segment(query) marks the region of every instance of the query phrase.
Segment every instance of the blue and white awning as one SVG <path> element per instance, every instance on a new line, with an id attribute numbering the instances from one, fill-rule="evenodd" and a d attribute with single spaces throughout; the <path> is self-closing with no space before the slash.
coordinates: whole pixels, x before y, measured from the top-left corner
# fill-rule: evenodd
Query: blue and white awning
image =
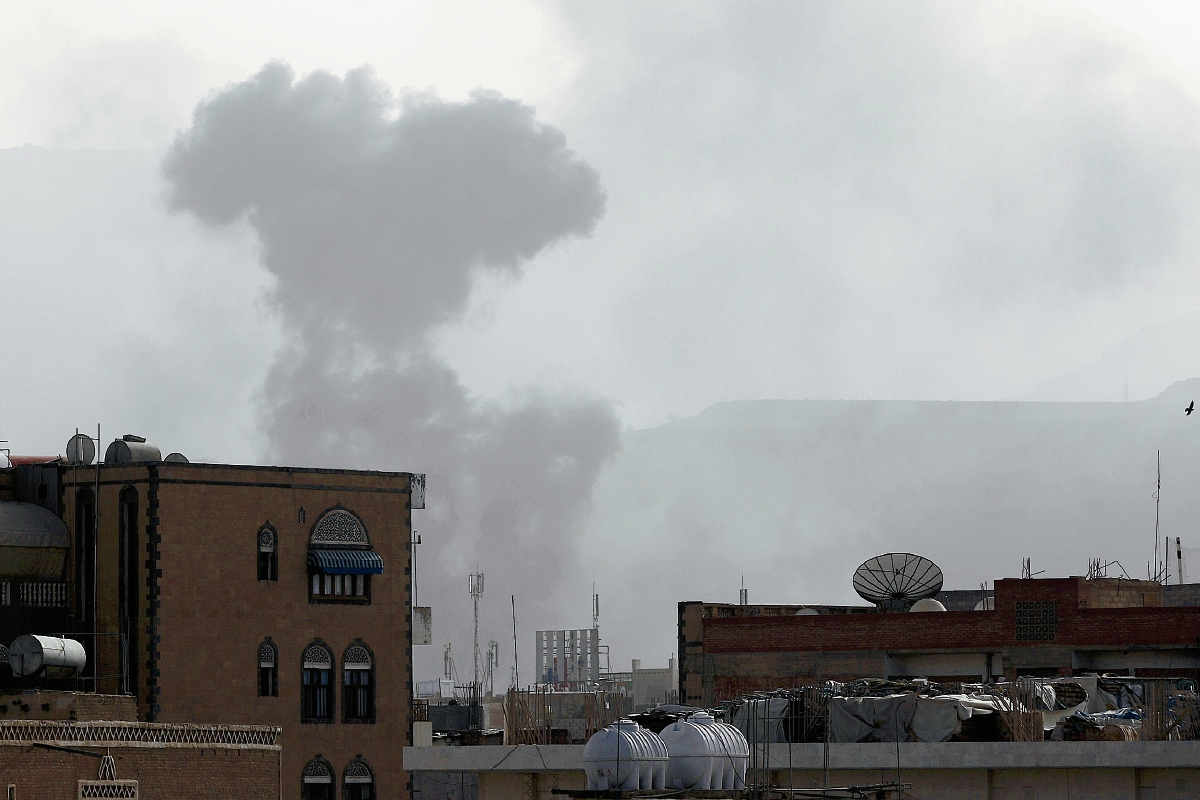
<path id="1" fill-rule="evenodd" d="M 319 549 L 321 550 L 310 550 L 308 554 L 308 565 L 321 573 L 337 575 L 346 574 L 383 574 L 384 564 L 382 559 L 375 551 L 362 550 Z"/>

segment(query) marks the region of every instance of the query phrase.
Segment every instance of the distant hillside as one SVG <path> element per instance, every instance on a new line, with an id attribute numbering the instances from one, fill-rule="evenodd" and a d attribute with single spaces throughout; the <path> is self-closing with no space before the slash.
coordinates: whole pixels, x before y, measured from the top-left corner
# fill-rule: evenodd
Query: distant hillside
<path id="1" fill-rule="evenodd" d="M 1155 454 L 1161 447 L 1163 470 L 1161 530 L 1188 546 L 1200 543 L 1200 416 L 1185 417 L 1183 407 L 1200 396 L 1200 379 L 1177 383 L 1152 400 L 1124 403 L 829 401 L 752 401 L 720 403 L 692 418 L 624 435 L 624 448 L 599 481 L 585 553 L 602 595 L 625 596 L 602 604 L 602 634 L 620 650 L 656 662 L 675 646 L 675 604 L 681 600 L 735 601 L 743 573 L 753 602 L 857 602 L 849 584 L 852 570 L 867 557 L 886 551 L 911 551 L 934 558 L 946 573 L 946 588 L 975 588 L 983 581 L 1019 576 L 1022 557 L 1049 575 L 1083 574 L 1089 557 L 1119 559 L 1133 577 L 1144 577 L 1153 553 Z"/>
<path id="2" fill-rule="evenodd" d="M 1134 335 L 1105 348 L 1099 360 L 1077 370 L 1040 382 L 1034 391 L 1012 399 L 1018 400 L 1074 402 L 1083 401 L 1124 401 L 1127 384 L 1129 399 L 1138 400 L 1154 397 L 1182 376 L 1200 376 L 1200 311 L 1192 311 L 1161 325 L 1146 327 Z"/>

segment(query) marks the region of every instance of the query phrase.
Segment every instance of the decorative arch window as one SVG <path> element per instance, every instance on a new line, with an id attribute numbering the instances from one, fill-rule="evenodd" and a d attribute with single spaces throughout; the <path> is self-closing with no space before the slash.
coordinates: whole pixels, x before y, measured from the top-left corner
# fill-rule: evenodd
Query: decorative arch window
<path id="1" fill-rule="evenodd" d="M 258 531 L 257 538 L 258 557 L 257 562 L 258 581 L 278 581 L 278 560 L 277 556 L 278 542 L 278 533 L 270 523 L 266 522 Z"/>
<path id="2" fill-rule="evenodd" d="M 329 762 L 318 754 L 305 765 L 302 776 L 301 796 L 302 800 L 334 800 L 333 770 Z"/>
<path id="3" fill-rule="evenodd" d="M 333 722 L 334 710 L 334 687 L 332 677 L 333 656 L 328 647 L 319 640 L 307 647 L 303 655 L 302 672 L 302 722 L 317 723 Z"/>
<path id="4" fill-rule="evenodd" d="M 361 639 L 357 639 L 344 651 L 342 663 L 343 683 L 343 709 L 344 723 L 375 723 L 375 675 L 373 655 Z"/>
<path id="5" fill-rule="evenodd" d="M 258 697 L 278 697 L 278 657 L 277 648 L 268 636 L 260 645 L 258 649 Z"/>
<path id="6" fill-rule="evenodd" d="M 374 800 L 374 782 L 372 770 L 359 753 L 346 767 L 343 774 L 343 800 Z"/>
<path id="7" fill-rule="evenodd" d="M 310 578 L 310 602 L 370 603 L 370 581 L 372 575 L 383 574 L 383 560 L 372 548 L 367 531 L 360 518 L 348 509 L 337 506 L 322 513 L 312 527 L 309 540 L 308 563 Z"/>

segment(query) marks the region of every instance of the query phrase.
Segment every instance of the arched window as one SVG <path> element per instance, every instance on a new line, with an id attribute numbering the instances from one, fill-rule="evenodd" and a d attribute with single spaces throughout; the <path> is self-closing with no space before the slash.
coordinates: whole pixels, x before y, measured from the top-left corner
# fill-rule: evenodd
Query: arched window
<path id="1" fill-rule="evenodd" d="M 373 800 L 374 796 L 373 790 L 374 786 L 373 773 L 369 766 L 359 753 L 346 767 L 343 774 L 343 800 Z"/>
<path id="2" fill-rule="evenodd" d="M 138 580 L 141 576 L 140 566 L 145 558 L 138 493 L 133 487 L 126 487 L 119 493 L 118 516 L 119 550 L 118 573 L 118 630 L 124 637 L 121 651 L 122 691 L 140 699 L 141 691 L 139 668 L 141 660 L 136 654 L 142 653 L 139 634 L 141 629 L 141 600 L 146 591 L 144 582 Z"/>
<path id="3" fill-rule="evenodd" d="M 310 581 L 310 602 L 326 603 L 330 602 L 370 604 L 371 577 L 383 573 L 384 564 L 382 558 L 373 551 L 367 531 L 361 519 L 348 509 L 336 506 L 322 513 L 312 527 L 309 541 L 308 562 Z"/>
<path id="4" fill-rule="evenodd" d="M 257 546 L 258 550 L 257 571 L 259 581 L 278 581 L 277 554 L 278 536 L 276 531 L 268 521 L 259 530 L 257 536 Z"/>
<path id="5" fill-rule="evenodd" d="M 332 675 L 332 655 L 329 649 L 319 640 L 309 646 L 304 652 L 302 668 L 302 722 L 332 722 L 334 713 L 334 699 Z"/>
<path id="6" fill-rule="evenodd" d="M 260 645 L 258 649 L 258 697 L 278 697 L 277 648 L 268 636 Z"/>
<path id="7" fill-rule="evenodd" d="M 375 719 L 375 676 L 373 655 L 359 638 L 345 650 L 343 657 L 343 701 L 344 721 L 350 723 L 373 723 Z"/>
<path id="8" fill-rule="evenodd" d="M 303 771 L 301 793 L 302 800 L 334 800 L 333 770 L 328 761 L 318 755 L 306 764 Z"/>

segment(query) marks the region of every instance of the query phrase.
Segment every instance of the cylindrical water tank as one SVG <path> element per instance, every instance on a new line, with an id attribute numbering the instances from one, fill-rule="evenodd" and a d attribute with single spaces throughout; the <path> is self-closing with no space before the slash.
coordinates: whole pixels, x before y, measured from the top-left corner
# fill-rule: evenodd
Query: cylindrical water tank
<path id="1" fill-rule="evenodd" d="M 585 747 L 583 759 L 589 790 L 619 789 L 624 790 L 661 789 L 665 787 L 668 756 L 666 747 L 659 736 L 643 728 L 631 720 L 623 719 L 593 734 Z"/>
<path id="2" fill-rule="evenodd" d="M 660 733 L 669 753 L 667 784 L 670 788 L 689 790 L 731 790 L 744 788 L 749 749 L 745 738 L 737 728 L 718 722 L 710 715 L 699 711 L 686 720 L 680 720 L 667 727 Z"/>
<path id="3" fill-rule="evenodd" d="M 16 638 L 9 649 L 8 661 L 14 675 L 21 677 L 40 676 L 51 679 L 67 679 L 81 673 L 86 665 L 86 653 L 81 643 L 71 639 L 30 635 L 26 634 Z"/>
<path id="4" fill-rule="evenodd" d="M 745 789 L 745 778 L 749 762 L 749 746 L 745 736 L 738 727 L 713 719 L 709 714 L 703 714 L 694 721 L 698 724 L 711 726 L 723 743 L 723 758 L 727 766 L 722 789 Z"/>
<path id="5" fill-rule="evenodd" d="M 109 446 L 106 451 L 104 460 L 106 464 L 123 464 L 153 462 L 159 462 L 163 460 L 159 448 L 141 437 L 132 435 L 125 435 L 120 439 L 114 440 Z"/>

